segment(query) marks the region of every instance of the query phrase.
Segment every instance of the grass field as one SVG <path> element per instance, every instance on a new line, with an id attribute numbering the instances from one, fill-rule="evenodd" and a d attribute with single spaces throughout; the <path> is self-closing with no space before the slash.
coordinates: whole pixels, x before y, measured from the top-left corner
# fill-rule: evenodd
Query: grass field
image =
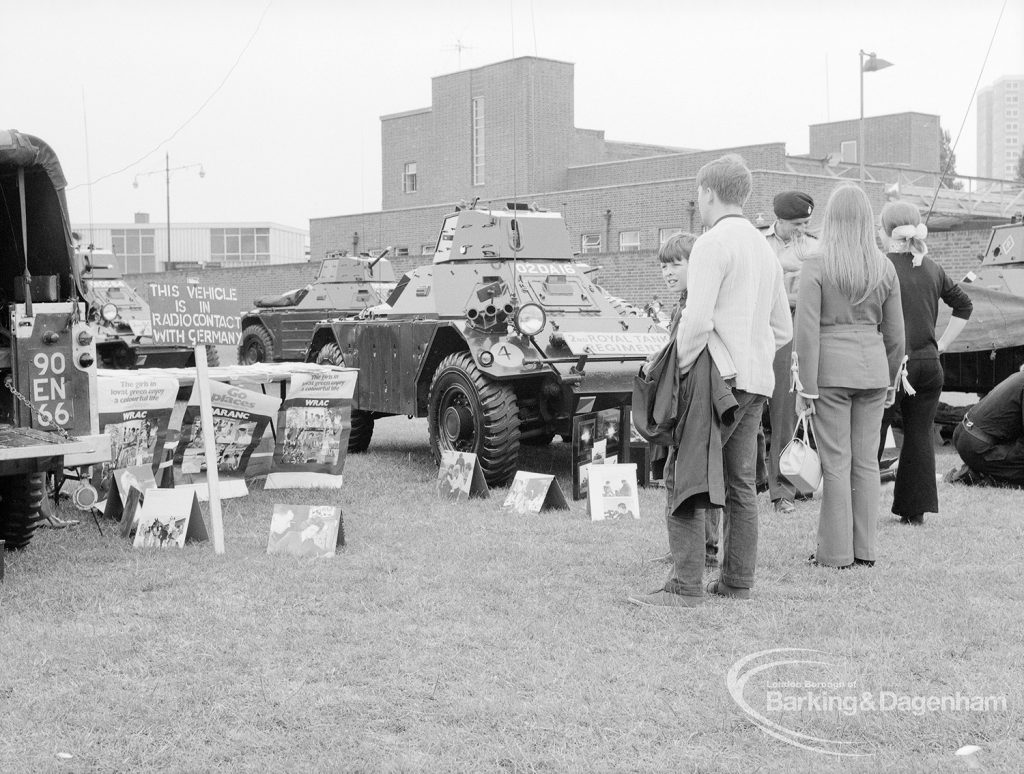
<path id="1" fill-rule="evenodd" d="M 889 485 L 880 519 L 880 560 L 875 568 L 839 571 L 809 567 L 819 506 L 808 502 L 786 517 L 763 508 L 757 589 L 751 602 L 714 598 L 694 610 L 636 608 L 625 601 L 628 594 L 661 586 L 667 569 L 647 560 L 666 551 L 662 489 L 641 492 L 641 521 L 590 523 L 581 501 L 567 511 L 517 517 L 500 511 L 503 489 L 482 502 L 438 503 L 423 421 L 382 420 L 369 454 L 349 457 L 341 493 L 267 492 L 224 503 L 227 555 L 215 556 L 209 543 L 167 551 L 138 551 L 87 521 L 69 531 L 41 531 L 28 551 L 9 555 L 0 600 L 0 772 L 273 771 L 965 772 L 968 761 L 953 754 L 964 744 L 982 748 L 971 761 L 986 771 L 1018 771 L 1024 758 L 1024 667 L 1019 632 L 1024 604 L 1021 492 L 940 486 L 941 513 L 921 528 L 901 526 L 888 514 Z M 731 695 L 726 676 L 739 658 L 786 647 L 820 652 L 767 654 L 756 661 L 806 659 L 820 664 L 790 664 L 749 676 L 742 698 L 764 711 L 769 694 L 918 697 L 991 696 L 998 700 L 983 711 L 798 706 L 769 715 L 802 745 L 857 754 L 846 758 L 794 746 L 762 731 Z M 334 559 L 304 560 L 265 554 L 273 502 L 316 503 L 326 497 L 343 505 L 348 547 Z M 571 491 L 566 445 L 524 452 L 522 468 L 557 473 L 564 491 Z M 954 464 L 949 451 L 941 452 L 940 472 Z"/>

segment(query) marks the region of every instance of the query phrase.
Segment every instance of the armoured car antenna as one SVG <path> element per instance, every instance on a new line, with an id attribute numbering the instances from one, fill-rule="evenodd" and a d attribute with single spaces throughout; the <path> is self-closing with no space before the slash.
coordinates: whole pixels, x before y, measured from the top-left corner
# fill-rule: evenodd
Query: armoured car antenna
<path id="1" fill-rule="evenodd" d="M 982 77 L 1006 6 L 1007 0 L 1004 0 L 995 24 L 991 38 L 982 63 L 974 89 L 964 114 L 962 122 L 955 139 L 951 145 L 946 163 L 940 174 L 929 208 L 924 220 L 925 225 L 927 225 L 933 212 L 939 192 L 955 158 L 955 151 L 967 120 L 969 110 L 974 101 Z"/>

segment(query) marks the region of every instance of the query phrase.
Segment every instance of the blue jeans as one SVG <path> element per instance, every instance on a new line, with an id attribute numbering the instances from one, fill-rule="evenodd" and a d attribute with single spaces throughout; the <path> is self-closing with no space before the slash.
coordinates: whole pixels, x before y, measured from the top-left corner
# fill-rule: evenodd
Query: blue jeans
<path id="1" fill-rule="evenodd" d="M 757 450 L 757 434 L 766 397 L 733 389 L 738 404 L 732 425 L 722 426 L 723 456 L 726 493 L 726 502 L 723 515 L 723 555 L 721 580 L 728 585 L 743 588 L 752 588 L 756 561 L 758 530 L 755 473 Z M 708 503 L 705 498 L 691 498 L 667 518 L 669 544 L 674 564 L 673 577 L 666 583 L 665 590 L 690 596 L 702 596 L 707 534 L 705 516 Z"/>

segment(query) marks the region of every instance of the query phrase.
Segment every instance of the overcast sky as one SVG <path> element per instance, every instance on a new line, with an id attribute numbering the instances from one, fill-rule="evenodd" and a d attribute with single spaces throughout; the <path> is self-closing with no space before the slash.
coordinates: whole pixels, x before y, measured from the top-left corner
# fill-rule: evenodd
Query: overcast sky
<path id="1" fill-rule="evenodd" d="M 956 152 L 960 174 L 976 173 L 976 120 L 971 96 L 980 75 L 982 87 L 1005 74 L 1024 74 L 1024 0 L 1007 0 L 997 32 L 996 23 L 1005 0 L 857 0 L 853 1 L 729 0 L 696 3 L 691 0 L 376 0 L 33 0 L 0 0 L 4 44 L 0 45 L 0 125 L 40 136 L 56 149 L 69 180 L 69 206 L 75 223 L 123 222 L 146 210 L 154 223 L 165 221 L 164 152 L 170 153 L 170 167 L 205 166 L 171 172 L 171 222 L 271 221 L 307 229 L 309 218 L 380 210 L 380 115 L 430 106 L 430 77 L 523 55 L 536 55 L 575 63 L 575 126 L 605 131 L 608 139 L 709 149 L 782 140 L 791 154 L 808 152 L 808 124 L 859 117 L 858 50 L 875 51 L 896 66 L 865 75 L 865 115 L 912 111 L 938 114 L 955 138 L 967 118 Z"/>

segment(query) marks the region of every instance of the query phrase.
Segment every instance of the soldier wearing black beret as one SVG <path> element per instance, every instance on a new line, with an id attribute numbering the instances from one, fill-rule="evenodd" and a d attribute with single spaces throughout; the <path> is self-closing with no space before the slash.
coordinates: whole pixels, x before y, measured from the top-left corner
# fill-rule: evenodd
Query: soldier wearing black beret
<path id="1" fill-rule="evenodd" d="M 792 310 L 795 306 L 797 287 L 801 262 L 814 248 L 817 240 L 806 231 L 814 210 L 814 201 L 810 195 L 801 191 L 792 190 L 779 193 L 774 197 L 773 208 L 776 219 L 766 232 L 766 238 L 778 257 L 783 270 L 784 283 Z M 799 492 L 779 471 L 779 456 L 792 435 L 795 425 L 795 395 L 790 390 L 790 374 L 792 347 L 791 343 L 777 351 L 773 365 L 775 376 L 775 388 L 768 405 L 771 427 L 771 446 L 768 455 L 768 486 L 776 512 L 789 513 L 795 510 L 794 500 L 809 493 Z"/>

